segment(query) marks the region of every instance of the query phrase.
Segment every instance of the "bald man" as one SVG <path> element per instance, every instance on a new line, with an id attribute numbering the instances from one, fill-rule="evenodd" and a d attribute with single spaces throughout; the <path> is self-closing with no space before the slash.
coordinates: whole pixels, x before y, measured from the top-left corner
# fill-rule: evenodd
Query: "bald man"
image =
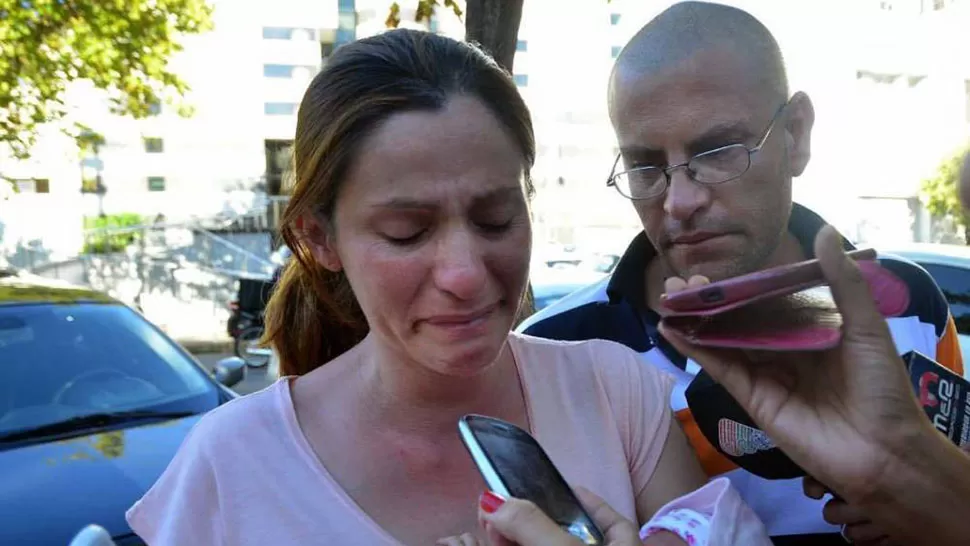
<path id="1" fill-rule="evenodd" d="M 770 267 L 814 258 L 814 239 L 826 221 L 808 209 L 792 202 L 792 181 L 809 165 L 814 108 L 805 92 L 790 93 L 782 54 L 772 34 L 750 14 L 732 7 L 703 2 L 681 2 L 662 12 L 634 36 L 618 57 L 609 85 L 609 107 L 620 148 L 608 185 L 630 200 L 645 230 L 632 241 L 610 277 L 569 296 L 529 318 L 518 329 L 528 334 L 562 340 L 611 339 L 642 353 L 645 364 L 658 366 L 676 379 L 670 403 L 710 477 L 726 475 L 764 522 L 776 544 L 844 544 L 839 527 L 851 538 L 861 541 L 879 538 L 879 533 L 855 507 L 833 500 L 823 513 L 824 501 L 805 497 L 801 480 L 765 480 L 740 469 L 718 453 L 702 435 L 686 405 L 684 391 L 698 373 L 699 366 L 676 350 L 658 331 L 660 299 L 666 278 L 701 275 L 716 281 Z M 955 327 L 942 293 L 928 273 L 908 262 L 882 258 L 882 263 L 906 281 L 912 294 L 910 309 L 889 321 L 899 353 L 916 350 L 963 374 Z"/>

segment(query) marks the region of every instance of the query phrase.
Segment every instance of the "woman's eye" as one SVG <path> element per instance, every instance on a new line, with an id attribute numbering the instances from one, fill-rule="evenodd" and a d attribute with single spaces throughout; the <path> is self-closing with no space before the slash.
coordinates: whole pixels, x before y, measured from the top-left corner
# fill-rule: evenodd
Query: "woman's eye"
<path id="1" fill-rule="evenodd" d="M 424 233 L 423 229 L 422 231 L 415 232 L 415 234 L 407 236 L 393 236 L 385 234 L 384 237 L 390 242 L 395 245 L 404 246 L 408 245 L 413 244 L 419 240 Z"/>
<path id="2" fill-rule="evenodd" d="M 493 222 L 481 222 L 477 225 L 484 231 L 488 233 L 499 233 L 504 231 L 508 229 L 511 224 L 511 220 L 499 223 Z"/>

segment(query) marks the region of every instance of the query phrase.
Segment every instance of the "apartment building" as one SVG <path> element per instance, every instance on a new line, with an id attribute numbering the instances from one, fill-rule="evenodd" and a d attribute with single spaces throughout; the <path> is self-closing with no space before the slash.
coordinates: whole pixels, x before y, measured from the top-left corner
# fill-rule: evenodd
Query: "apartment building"
<path id="1" fill-rule="evenodd" d="M 162 213 L 170 219 L 211 214 L 233 205 L 234 190 L 259 190 L 279 194 L 295 125 L 295 111 L 308 83 L 337 45 L 383 31 L 391 0 L 214 0 L 215 30 L 187 39 L 185 51 L 171 62 L 193 88 L 185 100 L 196 113 L 184 119 L 165 103 L 151 119 L 135 120 L 109 115 L 103 95 L 82 85 L 71 91 L 74 116 L 105 136 L 105 142 L 81 154 L 53 129 L 46 131 L 30 162 L 3 161 L 4 174 L 20 180 L 21 191 L 63 221 L 62 211 Z M 758 15 L 776 34 L 788 62 L 792 88 L 810 93 L 817 113 L 812 164 L 795 185 L 796 198 L 823 213 L 852 237 L 867 241 L 933 238 L 933 227 L 918 200 L 919 182 L 947 152 L 970 136 L 970 5 L 952 0 L 724 0 Z M 534 205 L 538 238 L 576 243 L 626 238 L 639 224 L 630 204 L 605 184 L 617 151 L 606 108 L 606 84 L 614 61 L 626 41 L 649 19 L 672 4 L 674 0 L 603 0 L 569 3 L 558 0 L 525 0 L 513 75 L 533 113 L 538 145 L 537 163 L 533 174 L 538 190 Z M 429 25 L 413 23 L 416 1 L 400 0 L 402 26 L 422 27 L 460 39 L 464 34 L 462 22 L 443 9 Z M 8 205 L 2 217 L 7 220 L 14 208 Z"/>

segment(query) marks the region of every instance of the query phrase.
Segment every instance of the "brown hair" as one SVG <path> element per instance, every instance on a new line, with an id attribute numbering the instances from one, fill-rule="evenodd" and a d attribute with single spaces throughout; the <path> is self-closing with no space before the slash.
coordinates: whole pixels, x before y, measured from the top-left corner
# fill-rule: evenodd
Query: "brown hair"
<path id="1" fill-rule="evenodd" d="M 421 31 L 398 29 L 350 43 L 337 49 L 325 68 L 312 81 L 299 108 L 293 153 L 292 197 L 281 219 L 281 235 L 293 253 L 266 308 L 264 342 L 274 347 L 280 358 L 280 375 L 303 375 L 344 353 L 367 336 L 369 328 L 343 271 L 334 273 L 317 264 L 296 227 L 296 221 L 307 213 L 318 212 L 322 218 L 332 219 L 343 178 L 360 151 L 361 142 L 383 121 L 394 114 L 409 111 L 442 109 L 451 94 L 465 94 L 481 100 L 503 125 L 521 149 L 527 170 L 534 164 L 535 144 L 530 114 L 511 77 L 490 58 L 473 45 Z M 527 192 L 532 193 L 527 171 Z"/>

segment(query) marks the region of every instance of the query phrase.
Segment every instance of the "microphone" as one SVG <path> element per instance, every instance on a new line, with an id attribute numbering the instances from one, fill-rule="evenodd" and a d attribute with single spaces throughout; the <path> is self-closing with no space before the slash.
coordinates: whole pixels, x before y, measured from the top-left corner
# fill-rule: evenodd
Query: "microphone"
<path id="1" fill-rule="evenodd" d="M 702 370 L 685 390 L 687 404 L 700 431 L 716 450 L 739 467 L 759 477 L 774 480 L 804 477 L 806 473 L 776 446 L 765 432 L 760 429 L 726 390 Z M 935 427 L 959 447 L 970 445 L 970 381 L 955 373 L 917 351 L 910 351 L 902 356 L 920 404 Z"/>

